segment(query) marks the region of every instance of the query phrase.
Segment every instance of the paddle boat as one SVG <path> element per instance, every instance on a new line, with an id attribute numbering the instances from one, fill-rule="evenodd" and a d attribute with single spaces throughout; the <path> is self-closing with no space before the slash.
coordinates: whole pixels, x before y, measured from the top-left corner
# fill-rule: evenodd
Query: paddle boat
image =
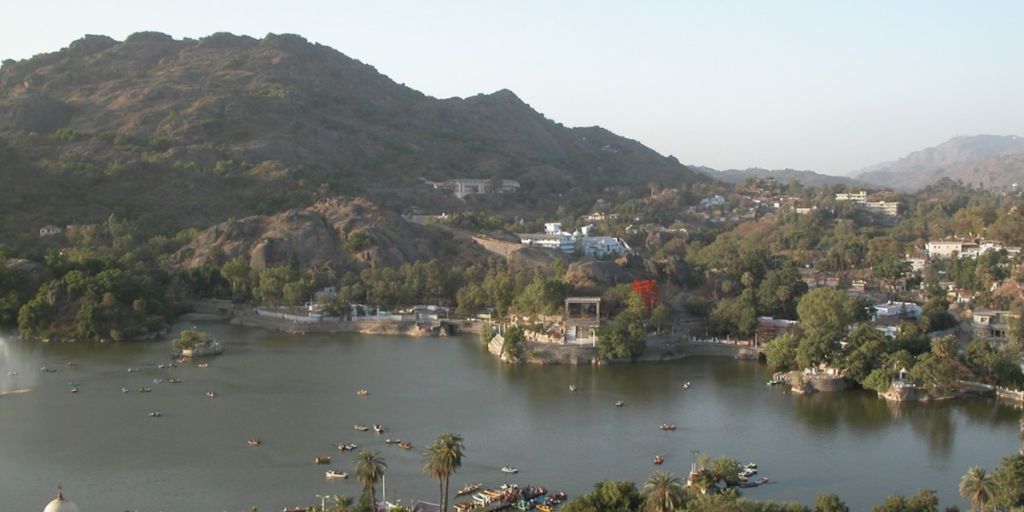
<path id="1" fill-rule="evenodd" d="M 40 369 L 41 372 L 50 373 L 54 373 L 58 370 L 54 369 L 52 369 L 45 366 L 40 367 Z"/>
<path id="2" fill-rule="evenodd" d="M 247 441 L 249 445 L 256 446 L 261 444 L 261 440 L 257 438 L 252 438 L 254 439 L 250 439 Z"/>
<path id="3" fill-rule="evenodd" d="M 214 398 L 218 396 L 217 395 L 216 393 L 211 391 L 206 393 L 206 396 L 210 398 Z"/>
<path id="4" fill-rule="evenodd" d="M 684 389 L 689 389 L 691 385 L 692 384 L 688 381 L 684 383 Z"/>
<path id="5" fill-rule="evenodd" d="M 149 416 L 152 417 L 162 417 L 162 413 L 158 411 L 157 412 L 153 412 L 149 413 Z"/>
<path id="6" fill-rule="evenodd" d="M 343 444 L 345 443 L 338 445 L 338 449 L 344 451 L 351 451 L 356 449 L 358 445 L 354 444 Z"/>
<path id="7" fill-rule="evenodd" d="M 502 472 L 514 474 L 519 472 L 515 467 L 508 466 L 506 466 L 501 468 Z"/>
<path id="8" fill-rule="evenodd" d="M 129 367 L 127 371 L 129 372 L 127 373 L 132 373 L 140 371 L 136 368 L 133 368 Z"/>
<path id="9" fill-rule="evenodd" d="M 390 444 L 400 443 L 401 442 L 400 439 L 389 437 L 385 440 L 385 443 Z"/>
<path id="10" fill-rule="evenodd" d="M 161 379 L 153 379 L 153 381 L 155 384 L 159 384 L 163 383 L 163 380 Z"/>
<path id="11" fill-rule="evenodd" d="M 316 457 L 315 459 L 315 463 L 318 464 L 326 464 L 331 462 L 331 457 L 329 456 L 325 456 L 327 457 Z"/>
<path id="12" fill-rule="evenodd" d="M 358 424 L 354 426 L 354 429 L 358 431 L 367 431 L 368 429 L 369 428 L 364 425 L 360 424 Z"/>
<path id="13" fill-rule="evenodd" d="M 662 424 L 659 428 L 662 430 L 668 431 L 672 431 L 676 430 L 676 426 L 673 424 Z"/>
<path id="14" fill-rule="evenodd" d="M 69 362 L 65 364 L 67 365 L 65 366 L 72 367 L 76 366 L 78 365 L 74 362 Z"/>
<path id="15" fill-rule="evenodd" d="M 577 387 L 574 385 L 570 384 L 569 386 L 569 390 L 573 392 L 577 390 Z"/>
<path id="16" fill-rule="evenodd" d="M 551 498 L 555 500 L 561 501 L 565 501 L 567 498 L 567 496 L 565 492 L 559 492 L 551 495 Z"/>
<path id="17" fill-rule="evenodd" d="M 537 509 L 543 512 L 552 512 L 555 508 L 551 505 L 543 503 L 538 503 L 536 506 Z"/>
<path id="18" fill-rule="evenodd" d="M 347 478 L 348 474 L 343 471 L 337 470 L 328 470 L 325 474 L 327 478 L 343 478 L 341 479 Z"/>
<path id="19" fill-rule="evenodd" d="M 474 483 L 470 484 L 465 484 L 464 488 L 458 491 L 456 494 L 457 497 L 472 493 L 476 491 L 482 487 L 483 483 Z"/>
<path id="20" fill-rule="evenodd" d="M 180 383 L 182 382 L 181 379 L 173 379 L 173 378 L 168 381 L 170 383 Z"/>
<path id="21" fill-rule="evenodd" d="M 615 406 L 618 407 L 622 407 L 624 404 L 625 403 L 621 400 L 619 400 L 615 402 Z"/>
<path id="22" fill-rule="evenodd" d="M 381 434 L 384 432 L 385 428 L 381 425 L 379 424 L 375 424 L 374 426 L 373 424 L 373 429 L 377 434 Z"/>
<path id="23" fill-rule="evenodd" d="M 664 462 L 664 458 L 661 456 L 659 455 L 654 458 L 653 462 L 655 465 L 659 465 L 663 463 Z"/>
<path id="24" fill-rule="evenodd" d="M 367 396 L 368 394 L 367 390 L 363 389 L 361 389 L 356 393 L 360 396 Z"/>
<path id="25" fill-rule="evenodd" d="M 121 389 L 122 393 L 128 393 L 130 390 L 128 388 L 122 387 Z"/>
<path id="26" fill-rule="evenodd" d="M 412 444 L 408 442 L 401 442 L 397 444 L 399 447 L 404 449 L 409 450 L 412 448 Z"/>
<path id="27" fill-rule="evenodd" d="M 71 389 L 71 393 L 76 393 L 80 390 L 76 387 Z"/>
<path id="28" fill-rule="evenodd" d="M 196 365 L 200 368 L 207 368 L 208 366 L 208 364 L 206 363 L 203 363 Z"/>
<path id="29" fill-rule="evenodd" d="M 152 389 L 143 387 L 144 388 L 140 388 L 139 392 L 142 393 L 147 393 L 152 391 Z"/>

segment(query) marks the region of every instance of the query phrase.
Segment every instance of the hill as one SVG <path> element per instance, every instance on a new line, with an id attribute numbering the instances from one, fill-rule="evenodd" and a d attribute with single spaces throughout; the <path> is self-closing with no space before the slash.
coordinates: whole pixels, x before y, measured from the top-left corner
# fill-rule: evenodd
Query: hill
<path id="1" fill-rule="evenodd" d="M 294 35 L 271 35 L 258 39 L 221 33 L 197 40 L 176 40 L 164 34 L 144 32 L 119 41 L 103 36 L 87 36 L 59 51 L 16 62 L 8 59 L 0 69 L 0 177 L 18 186 L 0 188 L 0 237 L 30 239 L 40 225 L 98 222 L 111 214 L 142 215 L 176 226 L 211 225 L 232 217 L 276 213 L 338 195 L 374 194 L 404 188 L 420 190 L 417 207 L 457 205 L 448 195 L 427 192 L 421 181 L 457 178 L 499 178 L 520 180 L 524 194 L 503 201 L 532 201 L 532 211 L 555 210 L 557 194 L 595 192 L 613 185 L 659 183 L 673 186 L 705 179 L 673 159 L 598 127 L 568 128 L 541 115 L 508 90 L 467 98 L 434 99 L 389 79 L 370 66 Z M 406 206 L 393 201 L 387 207 L 398 210 Z"/>
<path id="2" fill-rule="evenodd" d="M 733 169 L 721 171 L 705 167 L 698 167 L 697 170 L 709 177 L 728 183 L 743 184 L 748 177 L 753 177 L 761 179 L 772 178 L 779 184 L 786 184 L 793 180 L 797 180 L 806 186 L 815 186 L 820 187 L 826 185 L 842 184 L 854 186 L 866 186 L 865 182 L 848 177 L 827 175 L 805 170 L 804 171 L 791 169 L 773 170 L 758 168 L 750 168 L 743 170 L 737 170 Z"/>
<path id="3" fill-rule="evenodd" d="M 913 191 L 923 188 L 945 177 L 968 184 L 989 188 L 1006 187 L 1021 181 L 1024 171 L 1024 138 L 1016 136 L 979 135 L 956 137 L 938 146 L 911 153 L 896 161 L 877 164 L 852 173 L 855 178 L 872 184 Z"/>

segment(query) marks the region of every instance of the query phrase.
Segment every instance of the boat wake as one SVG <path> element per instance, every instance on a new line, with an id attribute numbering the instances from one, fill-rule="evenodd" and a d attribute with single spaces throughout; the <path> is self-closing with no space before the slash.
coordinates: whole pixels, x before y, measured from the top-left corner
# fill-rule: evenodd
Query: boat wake
<path id="1" fill-rule="evenodd" d="M 29 388 L 25 389 L 14 390 L 4 391 L 0 391 L 0 396 L 27 393 L 32 391 L 35 389 Z"/>

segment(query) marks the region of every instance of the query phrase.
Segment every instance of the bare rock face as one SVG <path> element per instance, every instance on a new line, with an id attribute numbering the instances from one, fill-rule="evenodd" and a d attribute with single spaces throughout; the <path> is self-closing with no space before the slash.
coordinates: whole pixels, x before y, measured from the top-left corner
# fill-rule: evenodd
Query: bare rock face
<path id="1" fill-rule="evenodd" d="M 50 133 L 59 128 L 66 126 L 74 111 L 72 107 L 61 101 L 47 96 L 28 93 L 14 98 L 6 105 L 0 105 L 0 130 L 7 131 L 22 131 L 42 133 Z M 31 82 L 34 78 L 30 76 L 24 80 Z"/>
<path id="2" fill-rule="evenodd" d="M 633 282 L 635 275 L 614 262 L 599 261 L 573 262 L 568 268 L 563 281 L 575 286 L 583 291 L 594 292 L 619 284 Z"/>
<path id="3" fill-rule="evenodd" d="M 513 270 L 525 270 L 539 267 L 543 269 L 549 269 L 553 260 L 560 259 L 567 262 L 569 258 L 563 252 L 528 245 L 524 245 L 508 254 L 507 259 L 508 267 Z"/>
<path id="4" fill-rule="evenodd" d="M 294 263 L 298 267 L 339 272 L 358 271 L 373 267 L 398 267 L 405 263 L 420 262 L 441 258 L 455 265 L 486 258 L 485 252 L 473 242 L 457 241 L 442 231 L 405 222 L 398 214 L 379 210 L 371 204 L 362 200 L 348 201 L 338 198 L 323 201 L 310 208 L 292 210 L 270 217 L 253 217 L 225 222 L 206 230 L 190 244 L 175 254 L 169 263 L 186 268 L 222 264 L 237 257 L 243 257 L 254 270 Z"/>

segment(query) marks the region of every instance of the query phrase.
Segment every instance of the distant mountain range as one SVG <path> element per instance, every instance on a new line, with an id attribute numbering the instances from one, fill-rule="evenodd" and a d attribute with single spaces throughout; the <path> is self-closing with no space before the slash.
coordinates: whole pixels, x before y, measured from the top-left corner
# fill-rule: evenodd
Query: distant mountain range
<path id="1" fill-rule="evenodd" d="M 937 146 L 914 152 L 896 161 L 881 163 L 850 173 L 851 177 L 875 185 L 910 191 L 916 191 L 945 177 L 987 188 L 1010 186 L 1014 183 L 1024 183 L 1024 138 L 1018 136 L 978 135 L 974 136 L 959 136 Z"/>
<path id="2" fill-rule="evenodd" d="M 62 225 L 102 221 L 113 212 L 150 213 L 181 226 L 210 225 L 232 217 L 272 213 L 310 205 L 322 197 L 419 187 L 420 179 L 491 178 L 516 179 L 534 200 L 533 211 L 555 210 L 560 196 L 568 192 L 598 192 L 610 186 L 657 183 L 672 186 L 706 179 L 675 160 L 599 127 L 569 128 L 544 117 L 508 90 L 466 98 L 436 99 L 397 83 L 367 65 L 296 35 L 269 35 L 262 39 L 219 33 L 205 38 L 176 40 L 162 33 L 142 32 L 120 41 L 104 36 L 87 36 L 58 51 L 19 61 L 5 60 L 0 68 L 0 179 L 15 186 L 0 186 L 0 237 L 24 235 L 44 224 Z M 428 208 L 445 198 L 421 195 L 414 204 Z M 394 211 L 410 205 L 395 200 L 386 206 Z"/>
<path id="3" fill-rule="evenodd" d="M 787 169 L 777 170 L 771 170 L 759 168 L 750 168 L 743 170 L 730 170 L 720 171 L 706 167 L 697 167 L 696 170 L 712 178 L 728 183 L 744 183 L 749 176 L 762 179 L 773 178 L 780 184 L 787 184 L 793 180 L 797 180 L 805 186 L 813 186 L 820 187 L 826 185 L 842 184 L 854 186 L 868 186 L 865 182 L 846 176 L 837 176 L 821 174 L 812 171 Z"/>

